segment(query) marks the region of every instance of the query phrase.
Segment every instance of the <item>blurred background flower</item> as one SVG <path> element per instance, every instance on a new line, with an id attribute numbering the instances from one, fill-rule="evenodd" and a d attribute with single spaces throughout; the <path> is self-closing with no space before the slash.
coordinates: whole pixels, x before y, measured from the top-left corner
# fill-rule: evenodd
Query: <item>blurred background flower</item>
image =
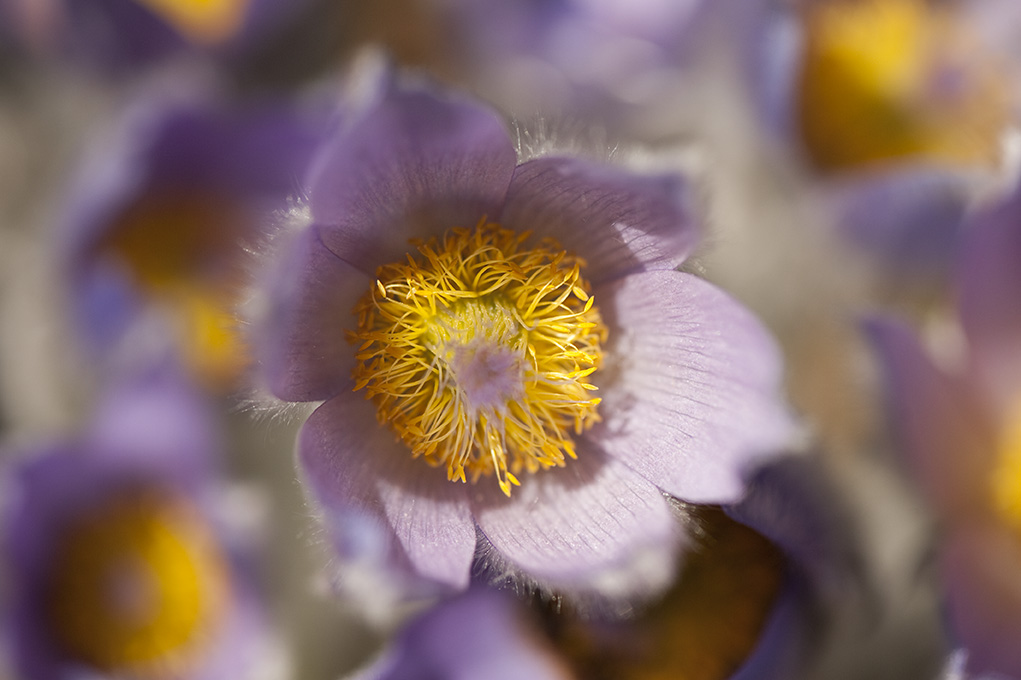
<path id="1" fill-rule="evenodd" d="M 217 442 L 208 411 L 180 380 L 171 374 L 141 376 L 111 389 L 88 431 L 75 441 L 43 445 L 8 461 L 4 473 L 5 631 L 17 677 L 44 679 L 83 675 L 150 678 L 261 677 L 281 648 L 273 642 L 251 572 L 251 550 L 223 519 L 217 477 Z"/>
<path id="2" fill-rule="evenodd" d="M 964 342 L 955 354 L 942 347 L 942 354 L 929 354 L 909 330 L 888 320 L 874 322 L 870 329 L 887 370 L 893 419 L 902 440 L 905 457 L 940 519 L 939 558 L 953 640 L 964 649 L 966 669 L 980 674 L 997 673 L 1010 677 L 1021 676 L 1021 656 L 1015 643 L 1021 633 L 1021 579 L 1017 578 L 1021 554 L 1018 531 L 1021 521 L 1021 441 L 1018 429 L 1018 395 L 1021 388 L 1021 367 L 1017 353 L 1021 322 L 1017 307 L 1019 285 L 1018 255 L 1021 251 L 1021 194 L 1017 193 L 977 216 L 967 235 L 958 277 L 959 315 Z"/>

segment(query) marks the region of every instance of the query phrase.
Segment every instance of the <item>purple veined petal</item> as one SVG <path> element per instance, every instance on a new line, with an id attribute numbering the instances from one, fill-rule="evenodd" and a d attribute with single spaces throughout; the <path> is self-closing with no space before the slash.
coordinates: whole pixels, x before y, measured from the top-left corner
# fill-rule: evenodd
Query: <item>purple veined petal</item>
<path id="1" fill-rule="evenodd" d="M 824 196 L 836 217 L 837 226 L 851 242 L 882 259 L 896 271 L 945 276 L 956 253 L 962 232 L 964 217 L 977 177 L 947 169 L 917 165 L 876 172 L 828 187 Z"/>
<path id="2" fill-rule="evenodd" d="M 371 275 L 382 264 L 403 260 L 411 238 L 438 235 L 452 227 L 473 228 L 484 215 L 493 218 L 500 211 L 516 160 L 516 153 L 502 121 L 494 112 L 470 102 L 437 94 L 430 90 L 393 87 L 326 145 L 312 169 L 309 193 L 314 220 L 325 225 L 322 239 L 334 253 Z"/>
<path id="3" fill-rule="evenodd" d="M 419 574 L 456 588 L 466 588 L 476 542 L 476 536 L 464 485 L 446 480 L 445 470 L 431 467 L 421 459 L 413 459 L 409 449 L 387 428 L 377 423 L 373 406 L 359 393 L 345 391 L 320 406 L 303 426 L 299 436 L 298 453 L 305 476 L 319 501 L 328 508 L 350 508 L 385 517 L 392 529 L 394 538 Z"/>
<path id="4" fill-rule="evenodd" d="M 781 395 L 781 357 L 773 340 L 758 320 L 723 292 L 694 276 L 671 271 L 636 274 L 597 288 L 593 293 L 611 333 L 602 369 L 593 375 L 603 401 L 599 408 L 604 421 L 585 436 L 598 442 L 606 451 L 667 492 L 686 501 L 708 503 L 739 501 L 745 490 L 743 477 L 754 465 L 778 453 L 791 443 L 794 427 Z"/>
<path id="5" fill-rule="evenodd" d="M 537 580 L 557 588 L 603 592 L 609 595 L 633 595 L 661 587 L 656 575 L 633 563 L 637 556 L 647 556 L 669 572 L 680 543 L 680 529 L 666 498 L 657 488 L 619 462 L 603 454 L 596 446 L 579 444 L 577 460 L 569 460 L 566 466 L 522 476 L 510 499 L 503 495 L 493 480 L 481 480 L 470 493 L 476 521 L 484 535 L 502 557 Z"/>
<path id="6" fill-rule="evenodd" d="M 996 673 L 1011 677 L 1021 677 L 1021 647 L 1016 643 L 1021 637 L 1021 582 L 1018 578 L 1018 566 L 1021 562 L 1021 551 L 1016 536 L 1004 528 L 992 525 L 965 525 L 955 527 L 946 539 L 942 549 L 941 564 L 949 601 L 948 605 L 950 622 L 957 641 L 968 651 L 967 668 L 975 674 Z"/>
<path id="7" fill-rule="evenodd" d="M 1001 405 L 1009 398 L 1016 398 L 1016 386 L 1021 384 L 1021 357 L 1018 350 L 1021 345 L 1021 306 L 1017 303 L 1021 294 L 1021 190 L 1017 190 L 1008 199 L 976 216 L 964 240 L 958 275 L 960 295 L 959 309 L 970 350 L 970 355 L 977 373 Z"/>
<path id="8" fill-rule="evenodd" d="M 568 251 L 578 254 L 586 260 L 585 276 L 594 282 L 606 281 L 632 272 L 650 269 L 674 269 L 684 261 L 696 244 L 699 235 L 694 225 L 690 193 L 681 178 L 673 175 L 637 176 L 622 169 L 572 158 L 541 158 L 522 164 L 514 173 L 504 210 L 499 219 L 504 226 L 520 231 L 532 231 L 539 237 L 553 237 Z"/>
<path id="9" fill-rule="evenodd" d="M 333 254 L 323 242 L 320 226 L 312 225 L 297 236 L 275 272 L 264 285 L 269 296 L 267 317 L 259 321 L 253 339 L 270 389 L 276 397 L 290 401 L 312 401 L 326 399 L 349 386 L 357 348 L 347 341 L 344 330 L 356 328 L 357 322 L 353 312 L 357 300 L 370 289 L 373 281 L 361 271 Z"/>
<path id="10" fill-rule="evenodd" d="M 455 680 L 475 680 L 479 678 L 490 680 L 569 680 L 572 676 L 537 634 L 526 628 L 527 619 L 515 607 L 515 600 L 497 591 L 473 590 L 438 605 L 410 623 L 402 632 L 384 658 L 354 678 L 364 680 L 429 680 L 436 678 Z M 457 651 L 450 650 L 451 641 L 457 641 Z"/>
<path id="11" fill-rule="evenodd" d="M 941 372 L 933 365 L 910 330 L 899 323 L 888 319 L 871 319 L 864 327 L 878 354 L 884 369 L 891 424 L 900 440 L 900 448 L 917 476 L 923 489 L 941 511 L 950 513 L 985 507 L 988 480 L 996 450 L 992 426 L 984 420 L 970 384 Z"/>

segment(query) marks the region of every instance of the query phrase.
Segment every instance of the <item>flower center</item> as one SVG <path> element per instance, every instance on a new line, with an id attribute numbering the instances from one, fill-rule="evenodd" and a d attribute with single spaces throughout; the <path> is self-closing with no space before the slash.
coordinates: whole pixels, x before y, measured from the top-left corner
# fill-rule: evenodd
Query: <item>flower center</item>
<path id="1" fill-rule="evenodd" d="M 232 388 L 248 364 L 249 358 L 234 311 L 243 274 L 240 254 L 244 217 L 237 208 L 221 200 L 185 193 L 148 196 L 129 208 L 97 246 L 97 254 L 125 269 L 147 299 L 163 309 L 173 324 L 185 361 L 205 384 L 218 391 Z"/>
<path id="2" fill-rule="evenodd" d="M 481 475 L 495 475 L 502 491 L 509 496 L 517 474 L 565 465 L 565 457 L 576 458 L 573 438 L 599 420 L 594 386 L 586 380 L 601 364 L 601 344 L 607 333 L 580 272 L 584 261 L 563 251 L 556 242 L 546 239 L 534 247 L 524 247 L 528 236 L 482 220 L 474 230 L 450 229 L 441 239 L 418 244 L 406 261 L 379 267 L 376 284 L 357 304 L 358 328 L 349 339 L 359 346 L 353 380 L 376 405 L 379 422 L 389 424 L 414 453 L 435 466 L 446 465 L 448 479 L 466 481 L 466 470 L 474 483 Z"/>
<path id="3" fill-rule="evenodd" d="M 830 0 L 808 3 L 804 13 L 805 37 L 798 103 L 803 141 L 813 162 L 822 169 L 842 169 L 909 157 L 954 164 L 988 164 L 996 160 L 1000 135 L 1008 116 L 1004 80 L 985 50 L 948 9 L 933 7 L 927 0 Z"/>
<path id="4" fill-rule="evenodd" d="M 190 40 L 197 43 L 214 44 L 228 39 L 237 33 L 241 28 L 249 0 L 136 0 L 141 4 L 160 17 Z"/>
<path id="5" fill-rule="evenodd" d="M 54 554 L 48 585 L 47 613 L 57 642 L 71 655 L 107 673 L 155 679 L 178 677 L 195 659 L 198 641 L 221 620 L 229 591 L 225 560 L 204 522 L 188 504 L 151 492 L 133 492 L 91 511 L 67 528 Z"/>

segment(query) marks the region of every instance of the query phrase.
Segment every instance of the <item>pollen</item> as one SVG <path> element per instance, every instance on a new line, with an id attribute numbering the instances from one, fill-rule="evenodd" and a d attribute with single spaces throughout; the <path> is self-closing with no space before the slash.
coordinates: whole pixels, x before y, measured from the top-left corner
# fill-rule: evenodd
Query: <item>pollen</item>
<path id="1" fill-rule="evenodd" d="M 46 610 L 55 640 L 68 655 L 109 675 L 138 677 L 147 680 L 181 677 L 192 667 L 203 644 L 221 620 L 229 601 L 225 561 L 206 524 L 190 504 L 150 490 L 132 490 L 81 516 L 63 532 L 53 555 L 48 581 Z"/>
<path id="2" fill-rule="evenodd" d="M 356 388 L 376 405 L 378 421 L 392 428 L 413 454 L 435 467 L 444 466 L 449 480 L 465 482 L 493 476 L 508 497 L 520 474 L 564 466 L 567 458 L 576 458 L 574 438 L 599 421 L 592 374 L 599 368 L 607 332 L 581 271 L 585 263 L 550 238 L 529 246 L 530 233 L 517 233 L 482 219 L 474 229 L 454 228 L 427 242 L 414 242 L 406 261 L 380 266 L 376 282 L 355 307 L 359 326 L 348 338 L 357 347 L 357 364 L 353 373 Z"/>

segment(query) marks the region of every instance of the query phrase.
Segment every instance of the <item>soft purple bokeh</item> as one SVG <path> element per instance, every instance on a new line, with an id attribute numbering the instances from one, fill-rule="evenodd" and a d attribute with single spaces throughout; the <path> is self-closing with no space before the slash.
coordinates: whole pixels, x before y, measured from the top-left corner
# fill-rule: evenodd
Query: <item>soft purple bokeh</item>
<path id="1" fill-rule="evenodd" d="M 1021 290 L 1018 267 L 1021 262 L 1021 212 L 1017 189 L 1012 196 L 978 214 L 968 226 L 958 273 L 959 313 L 966 340 L 965 353 L 957 364 L 936 363 L 912 332 L 901 323 L 885 319 L 871 321 L 868 328 L 886 369 L 893 419 L 906 459 L 941 520 L 943 533 L 938 555 L 945 587 L 949 625 L 956 642 L 966 651 L 968 673 L 999 673 L 1021 678 L 1021 653 L 1016 643 L 1021 634 L 1021 543 L 1015 523 L 993 497 L 998 476 L 1016 474 L 1016 467 L 1006 467 L 1005 439 L 1016 423 L 1021 394 L 1017 341 L 1021 336 L 1021 316 L 1016 309 Z"/>

